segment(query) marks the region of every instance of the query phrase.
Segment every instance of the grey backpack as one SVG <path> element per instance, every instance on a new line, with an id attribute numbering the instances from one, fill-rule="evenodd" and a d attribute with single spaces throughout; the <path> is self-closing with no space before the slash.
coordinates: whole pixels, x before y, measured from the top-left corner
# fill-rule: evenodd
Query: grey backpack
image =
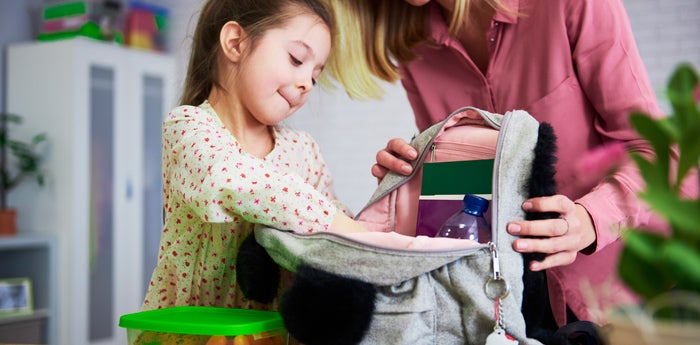
<path id="1" fill-rule="evenodd" d="M 294 283 L 281 297 L 280 310 L 291 335 L 306 345 L 329 344 L 421 345 L 482 344 L 494 344 L 542 344 L 526 336 L 526 328 L 521 308 L 523 296 L 523 256 L 512 249 L 514 237 L 505 231 L 507 222 L 526 218 L 520 204 L 528 197 L 527 187 L 537 144 L 539 123 L 526 112 L 516 110 L 500 115 L 469 107 L 458 110 L 414 138 L 412 144 L 421 153 L 414 170 L 419 170 L 427 151 L 443 128 L 454 117 L 469 111 L 478 113 L 489 125 L 499 131 L 494 160 L 491 209 L 492 240 L 488 243 L 479 243 L 462 240 L 408 236 L 405 231 L 373 232 L 349 234 L 325 232 L 305 234 L 262 227 L 255 230 L 255 239 L 278 265 L 296 274 Z M 385 198 L 413 177 L 389 174 L 380 184 L 368 206 Z M 239 279 L 240 285 L 251 285 Z"/>

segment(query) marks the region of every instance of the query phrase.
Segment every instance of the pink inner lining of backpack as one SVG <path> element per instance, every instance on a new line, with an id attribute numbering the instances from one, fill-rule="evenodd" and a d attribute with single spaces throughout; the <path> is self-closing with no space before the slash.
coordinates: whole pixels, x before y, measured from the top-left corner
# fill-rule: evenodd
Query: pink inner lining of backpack
<path id="1" fill-rule="evenodd" d="M 480 245 L 480 243 L 470 240 L 446 238 L 432 238 L 425 236 L 418 236 L 416 237 L 400 234 L 396 232 L 359 232 L 355 233 L 344 233 L 340 235 L 359 242 L 374 246 L 380 246 L 400 249 L 423 250 L 427 249 L 432 250 L 451 250 L 468 249 Z"/>

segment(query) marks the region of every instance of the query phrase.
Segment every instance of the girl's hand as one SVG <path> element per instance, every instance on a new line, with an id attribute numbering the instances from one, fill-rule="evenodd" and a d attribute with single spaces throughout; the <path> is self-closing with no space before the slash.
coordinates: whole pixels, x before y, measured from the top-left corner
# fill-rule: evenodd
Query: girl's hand
<path id="1" fill-rule="evenodd" d="M 386 147 L 378 152 L 376 156 L 377 163 L 371 167 L 371 172 L 373 176 L 380 180 L 384 178 L 388 171 L 392 171 L 404 175 L 408 175 L 412 172 L 412 168 L 410 164 L 406 162 L 416 159 L 418 154 L 414 148 L 404 140 L 399 138 L 394 138 L 389 141 Z"/>
<path id="2" fill-rule="evenodd" d="M 342 212 L 343 211 L 338 210 L 335 215 L 331 225 L 329 231 L 333 232 L 342 233 L 364 232 L 368 231 L 358 222 L 357 222 Z"/>
<path id="3" fill-rule="evenodd" d="M 564 195 L 555 195 L 548 197 L 539 197 L 526 200 L 521 207 L 526 211 L 545 212 L 556 212 L 560 214 L 560 218 L 542 220 L 522 221 L 514 221 L 507 224 L 507 231 L 511 234 L 517 236 L 531 236 L 543 238 L 520 238 L 514 241 L 513 246 L 514 250 L 522 253 L 537 252 L 546 254 L 546 258 L 541 262 L 532 261 L 529 268 L 533 271 L 539 271 L 553 267 L 571 264 L 576 258 L 579 251 L 587 248 L 595 242 L 596 235 L 592 220 L 584 207 L 575 203 Z"/>

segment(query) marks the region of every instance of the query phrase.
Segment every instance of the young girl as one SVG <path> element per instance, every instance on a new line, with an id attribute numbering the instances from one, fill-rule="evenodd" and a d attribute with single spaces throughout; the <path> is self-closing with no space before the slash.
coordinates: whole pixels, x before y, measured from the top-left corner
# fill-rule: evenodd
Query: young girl
<path id="1" fill-rule="evenodd" d="M 245 300 L 236 283 L 235 260 L 240 243 L 250 234 L 256 223 L 298 232 L 335 231 L 363 231 L 361 227 L 344 214 L 332 188 L 332 180 L 316 143 L 308 134 L 277 125 L 302 106 L 323 68 L 331 46 L 331 16 L 317 0 L 208 0 L 203 8 L 194 35 L 191 56 L 180 106 L 171 111 L 162 127 L 165 220 L 158 260 L 143 306 L 143 310 L 182 305 L 192 305 L 266 309 L 276 309 L 276 301 L 268 306 Z"/>

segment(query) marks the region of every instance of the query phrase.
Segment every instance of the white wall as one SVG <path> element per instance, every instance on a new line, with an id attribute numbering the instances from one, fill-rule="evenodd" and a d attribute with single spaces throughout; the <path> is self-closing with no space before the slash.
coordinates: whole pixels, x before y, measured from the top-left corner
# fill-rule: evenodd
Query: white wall
<path id="1" fill-rule="evenodd" d="M 666 85 L 668 76 L 679 62 L 689 62 L 694 65 L 696 69 L 700 69 L 700 19 L 700 0 L 626 0 L 625 5 L 628 12 L 638 48 L 649 73 L 650 78 L 659 99 L 664 109 L 668 110 L 668 104 L 664 98 L 663 91 Z"/>

